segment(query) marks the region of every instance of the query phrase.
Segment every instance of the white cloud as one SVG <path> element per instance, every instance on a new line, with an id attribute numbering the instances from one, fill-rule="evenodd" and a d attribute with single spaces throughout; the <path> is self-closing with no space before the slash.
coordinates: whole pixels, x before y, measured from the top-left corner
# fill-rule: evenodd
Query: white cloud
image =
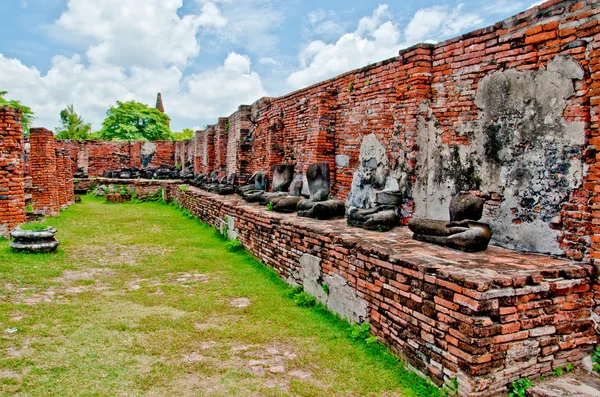
<path id="1" fill-rule="evenodd" d="M 436 42 L 456 35 L 462 32 L 476 27 L 482 24 L 484 19 L 477 14 L 464 12 L 461 3 L 457 7 L 437 6 L 418 10 L 405 28 L 403 41 L 398 26 L 393 22 L 387 5 L 380 5 L 371 16 L 361 18 L 355 32 L 343 34 L 335 43 L 329 44 L 322 40 L 312 41 L 301 50 L 298 56 L 299 68 L 288 76 L 287 81 L 294 89 L 312 84 L 373 62 L 377 62 L 397 55 L 399 49 L 421 42 Z M 309 15 L 309 21 L 321 21 L 324 17 L 322 13 Z"/>
<path id="2" fill-rule="evenodd" d="M 113 105 L 117 100 L 125 101 L 134 99 L 153 106 L 157 93 L 162 92 L 167 113 L 175 119 L 198 120 L 215 120 L 219 117 L 231 114 L 242 103 L 251 103 L 267 94 L 263 87 L 259 75 L 251 70 L 251 63 L 248 57 L 234 53 L 230 53 L 222 66 L 200 73 L 184 77 L 182 72 L 175 66 L 153 69 L 133 67 L 128 74 L 120 67 L 104 65 L 95 65 L 85 66 L 78 55 L 71 58 L 56 56 L 48 73 L 43 76 L 36 68 L 24 66 L 20 61 L 3 57 L 0 53 L 0 87 L 9 91 L 8 98 L 17 98 L 34 109 L 37 118 L 33 125 L 54 129 L 59 123 L 58 116 L 60 111 L 69 104 L 75 104 L 76 111 L 88 122 L 92 122 L 95 128 L 99 128 L 109 105 Z"/>
<path id="3" fill-rule="evenodd" d="M 276 60 L 272 58 L 268 57 L 262 57 L 259 59 L 259 63 L 265 65 L 270 65 L 275 66 L 279 65 L 279 62 Z"/>
<path id="4" fill-rule="evenodd" d="M 335 44 L 328 44 L 319 40 L 309 43 L 299 54 L 300 69 L 289 75 L 287 81 L 294 88 L 299 88 L 334 76 L 352 69 L 364 66 L 369 63 L 379 61 L 396 55 L 399 48 L 400 32 L 397 27 L 391 20 L 387 5 L 380 5 L 374 12 L 372 16 L 361 18 L 356 31 L 344 34 Z"/>
<path id="5" fill-rule="evenodd" d="M 205 27 L 211 27 L 222 28 L 226 26 L 228 21 L 221 13 L 220 9 L 212 2 L 208 2 L 202 6 L 202 13 L 199 18 L 201 25 Z"/>
<path id="6" fill-rule="evenodd" d="M 539 0 L 541 1 L 537 1 L 531 4 L 528 8 L 528 9 L 531 8 L 538 6 L 544 3 L 547 0 Z"/>
<path id="7" fill-rule="evenodd" d="M 480 16 L 475 14 L 462 12 L 462 4 L 452 9 L 447 6 L 435 6 L 428 8 L 418 10 L 410 21 L 405 30 L 405 41 L 403 46 L 408 46 L 416 44 L 420 42 L 436 42 L 456 35 L 462 32 L 476 27 L 482 24 L 484 20 Z"/>
<path id="8" fill-rule="evenodd" d="M 88 59 L 94 63 L 104 63 L 125 66 L 134 64 L 146 67 L 155 67 L 168 63 L 182 67 L 187 65 L 190 59 L 199 55 L 200 46 L 196 37 L 201 27 L 223 27 L 227 22 L 214 3 L 205 3 L 200 14 L 180 16 L 176 13 L 182 5 L 182 0 L 69 0 L 66 10 L 55 23 L 55 29 L 65 35 L 76 35 L 88 40 L 90 45 L 87 52 Z"/>
<path id="9" fill-rule="evenodd" d="M 303 27 L 304 35 L 310 38 L 316 38 L 329 39 L 342 36 L 346 31 L 347 23 L 341 20 L 338 14 L 331 10 L 318 9 L 307 14 L 307 24 Z"/>
<path id="10" fill-rule="evenodd" d="M 195 2 L 203 7 L 209 3 L 218 4 L 222 15 L 228 22 L 226 28 L 215 29 L 208 34 L 213 34 L 224 43 L 232 43 L 242 47 L 247 52 L 261 56 L 272 54 L 277 48 L 279 40 L 274 30 L 280 26 L 284 19 L 284 12 L 278 8 L 278 0 L 195 0 Z"/>

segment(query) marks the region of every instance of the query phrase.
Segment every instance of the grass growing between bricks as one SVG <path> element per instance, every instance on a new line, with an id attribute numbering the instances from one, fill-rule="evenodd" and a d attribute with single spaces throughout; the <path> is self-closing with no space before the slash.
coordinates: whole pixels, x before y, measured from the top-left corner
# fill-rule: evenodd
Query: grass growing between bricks
<path id="1" fill-rule="evenodd" d="M 242 250 L 230 250 L 217 232 L 195 220 L 183 217 L 175 208 L 157 203 L 107 205 L 100 199 L 85 197 L 82 202 L 48 222 L 60 231 L 56 237 L 62 242 L 57 253 L 34 256 L 10 252 L 8 240 L 0 241 L 0 394 L 9 396 L 304 396 L 440 396 L 438 389 L 406 370 L 384 346 L 352 340 L 349 325 L 319 307 L 306 308 L 298 307 L 290 297 L 290 290 L 277 275 Z"/>

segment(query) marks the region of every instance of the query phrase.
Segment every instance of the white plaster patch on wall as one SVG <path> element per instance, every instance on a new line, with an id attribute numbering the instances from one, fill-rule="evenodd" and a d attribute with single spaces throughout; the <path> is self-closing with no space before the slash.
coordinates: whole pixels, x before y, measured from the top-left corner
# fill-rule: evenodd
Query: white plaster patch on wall
<path id="1" fill-rule="evenodd" d="M 220 225 L 219 230 L 222 235 L 226 236 L 228 240 L 233 240 L 237 239 L 238 235 L 238 234 L 235 227 L 235 218 L 231 216 L 225 216 L 221 221 Z"/>
<path id="2" fill-rule="evenodd" d="M 304 254 L 299 261 L 299 267 L 297 273 L 290 276 L 287 281 L 292 286 L 302 284 L 305 291 L 316 298 L 333 312 L 354 323 L 360 323 L 368 321 L 367 303 L 361 299 L 348 283 L 346 279 L 337 274 L 323 277 L 320 258 L 309 254 Z M 328 294 L 323 288 L 323 284 L 328 286 Z"/>
<path id="3" fill-rule="evenodd" d="M 156 144 L 152 142 L 143 142 L 141 145 L 140 154 L 143 156 L 153 156 L 156 152 Z"/>
<path id="4" fill-rule="evenodd" d="M 563 253 L 557 241 L 560 232 L 550 227 L 551 220 L 560 212 L 561 203 L 567 201 L 571 191 L 581 186 L 585 170 L 581 157 L 585 136 L 584 123 L 568 123 L 562 116 L 570 98 L 575 94 L 574 80 L 583 78 L 583 68 L 570 57 L 557 56 L 544 68 L 534 71 L 520 71 L 513 69 L 493 73 L 483 78 L 478 84 L 475 101 L 481 112 L 477 120 L 455 125 L 458 135 L 468 136 L 470 145 L 448 145 L 441 142 L 441 130 L 435 127 L 435 120 L 420 120 L 418 142 L 420 149 L 414 195 L 416 216 L 448 220 L 448 204 L 452 195 L 462 190 L 479 190 L 488 194 L 497 193 L 502 199 L 500 206 L 486 206 L 486 213 L 494 234 L 492 243 L 508 248 L 558 255 Z M 455 79 L 460 80 L 460 72 Z"/>

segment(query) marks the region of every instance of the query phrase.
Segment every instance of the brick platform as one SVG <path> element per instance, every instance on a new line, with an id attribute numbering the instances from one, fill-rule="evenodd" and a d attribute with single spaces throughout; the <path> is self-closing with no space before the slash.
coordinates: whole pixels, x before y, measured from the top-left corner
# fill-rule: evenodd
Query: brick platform
<path id="1" fill-rule="evenodd" d="M 167 189 L 169 199 L 174 199 L 203 221 L 218 228 L 228 221 L 231 229 L 248 250 L 286 279 L 299 271 L 301 257 L 308 255 L 319 258 L 322 277 L 339 274 L 368 306 L 368 320 L 377 336 L 406 360 L 440 384 L 457 376 L 462 396 L 486 396 L 505 390 L 508 383 L 523 376 L 534 377 L 569 363 L 577 363 L 585 352 L 589 352 L 598 341 L 591 316 L 594 305 L 592 286 L 593 266 L 543 256 L 522 254 L 494 247 L 483 253 L 464 253 L 412 240 L 410 231 L 400 228 L 385 234 L 347 227 L 344 220 L 320 221 L 269 212 L 263 207 L 248 204 L 236 196 L 222 197 L 190 187 L 185 191 L 172 184 Z"/>
<path id="2" fill-rule="evenodd" d="M 104 185 L 124 186 L 130 191 L 135 193 L 137 198 L 140 199 L 155 194 L 159 189 L 166 190 L 167 186 L 178 185 L 183 182 L 179 180 L 159 180 L 137 179 L 122 179 L 100 178 L 82 178 L 73 182 L 76 190 L 84 190 L 90 192 L 95 186 Z"/>
<path id="3" fill-rule="evenodd" d="M 9 232 L 20 223 L 25 222 L 25 201 L 23 163 L 22 159 L 23 147 L 23 140 L 21 128 L 21 114 L 19 110 L 7 107 L 0 107 L 0 236 L 7 237 Z"/>

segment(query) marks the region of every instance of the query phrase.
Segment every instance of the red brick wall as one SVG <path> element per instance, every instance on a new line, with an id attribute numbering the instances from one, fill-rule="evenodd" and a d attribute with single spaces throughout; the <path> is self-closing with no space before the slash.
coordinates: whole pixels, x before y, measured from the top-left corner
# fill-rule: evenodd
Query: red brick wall
<path id="1" fill-rule="evenodd" d="M 57 187 L 57 192 L 58 204 L 61 209 L 65 209 L 68 207 L 67 190 L 67 172 L 71 170 L 67 168 L 69 165 L 65 158 L 65 154 L 61 148 L 59 143 L 57 141 L 55 149 L 56 167 L 56 172 L 54 176 L 54 182 Z M 69 172 L 68 175 L 73 175 Z"/>
<path id="2" fill-rule="evenodd" d="M 219 118 L 218 124 L 214 126 L 215 152 L 215 163 L 214 168 L 225 174 L 227 167 L 227 153 L 228 143 L 229 125 L 228 127 L 229 119 L 227 118 Z"/>
<path id="3" fill-rule="evenodd" d="M 23 163 L 23 140 L 21 128 L 21 114 L 19 110 L 7 107 L 0 107 L 0 236 L 8 237 L 8 233 L 19 224 L 25 222 L 25 203 Z"/>
<path id="4" fill-rule="evenodd" d="M 142 162 L 142 150 L 144 146 L 149 144 L 155 146 L 155 151 L 148 166 L 157 168 L 163 164 L 171 166 L 175 166 L 177 162 L 175 157 L 176 153 L 176 142 L 168 141 L 140 142 L 87 141 L 61 141 L 71 157 L 74 161 L 73 168 L 74 173 L 78 167 L 82 167 L 91 176 L 102 176 L 106 170 L 117 170 L 123 168 L 135 167 L 140 169 L 144 168 Z"/>
<path id="5" fill-rule="evenodd" d="M 59 197 L 59 188 L 56 177 L 57 173 L 57 165 L 55 149 L 55 141 L 53 132 L 42 128 L 32 128 L 30 131 L 30 144 L 31 148 L 30 155 L 32 186 L 33 209 L 42 211 L 47 215 L 54 215 L 58 213 L 60 208 Z"/>
<path id="6" fill-rule="evenodd" d="M 385 149 L 392 169 L 399 177 L 400 189 L 407 192 L 407 199 L 402 209 L 404 224 L 415 214 L 437 218 L 447 217 L 448 197 L 463 186 L 486 198 L 486 217 L 499 222 L 496 245 L 564 255 L 577 260 L 593 258 L 592 240 L 600 242 L 600 233 L 594 225 L 593 205 L 600 201 L 595 190 L 600 173 L 597 169 L 596 148 L 598 120 L 598 9 L 593 1 L 557 1 L 553 0 L 496 24 L 435 45 L 420 44 L 400 52 L 399 56 L 337 77 L 278 98 L 264 98 L 249 107 L 242 107 L 229 118 L 230 126 L 227 147 L 227 173 L 236 172 L 244 179 L 257 170 L 266 170 L 270 175 L 274 164 L 283 163 L 296 164 L 296 172 L 304 172 L 308 164 L 319 161 L 329 162 L 332 170 L 332 193 L 339 199 L 347 199 L 358 163 L 362 138 L 373 133 Z M 494 186 L 501 178 L 481 169 L 494 167 L 487 158 L 477 158 L 476 153 L 494 121 L 477 102 L 483 79 L 494 74 L 530 71 L 542 73 L 549 69 L 549 63 L 559 56 L 570 57 L 583 71 L 583 78 L 573 78 L 574 94 L 567 98 L 559 122 L 584 127 L 585 142 L 576 151 L 565 146 L 555 146 L 560 156 L 566 156 L 559 165 L 539 164 L 527 171 L 565 173 L 564 168 L 581 162 L 582 185 L 557 192 L 552 188 L 532 200 L 533 204 L 518 202 L 515 216 L 510 219 L 501 219 L 512 198 Z M 532 221 L 540 222 L 544 235 L 529 246 L 510 241 L 511 230 Z M 215 136 L 215 160 L 204 159 L 204 170 L 222 167 L 221 136 Z M 543 198 L 556 193 L 551 211 L 547 210 L 550 201 Z M 544 246 L 543 240 L 556 240 L 551 247 Z M 556 180 L 559 185 L 565 183 L 562 173 Z M 345 158 L 336 164 L 336 155 Z M 517 195 L 516 200 L 528 200 Z M 543 162 L 553 158 L 547 155 Z M 474 170 L 468 170 L 469 161 Z"/>

